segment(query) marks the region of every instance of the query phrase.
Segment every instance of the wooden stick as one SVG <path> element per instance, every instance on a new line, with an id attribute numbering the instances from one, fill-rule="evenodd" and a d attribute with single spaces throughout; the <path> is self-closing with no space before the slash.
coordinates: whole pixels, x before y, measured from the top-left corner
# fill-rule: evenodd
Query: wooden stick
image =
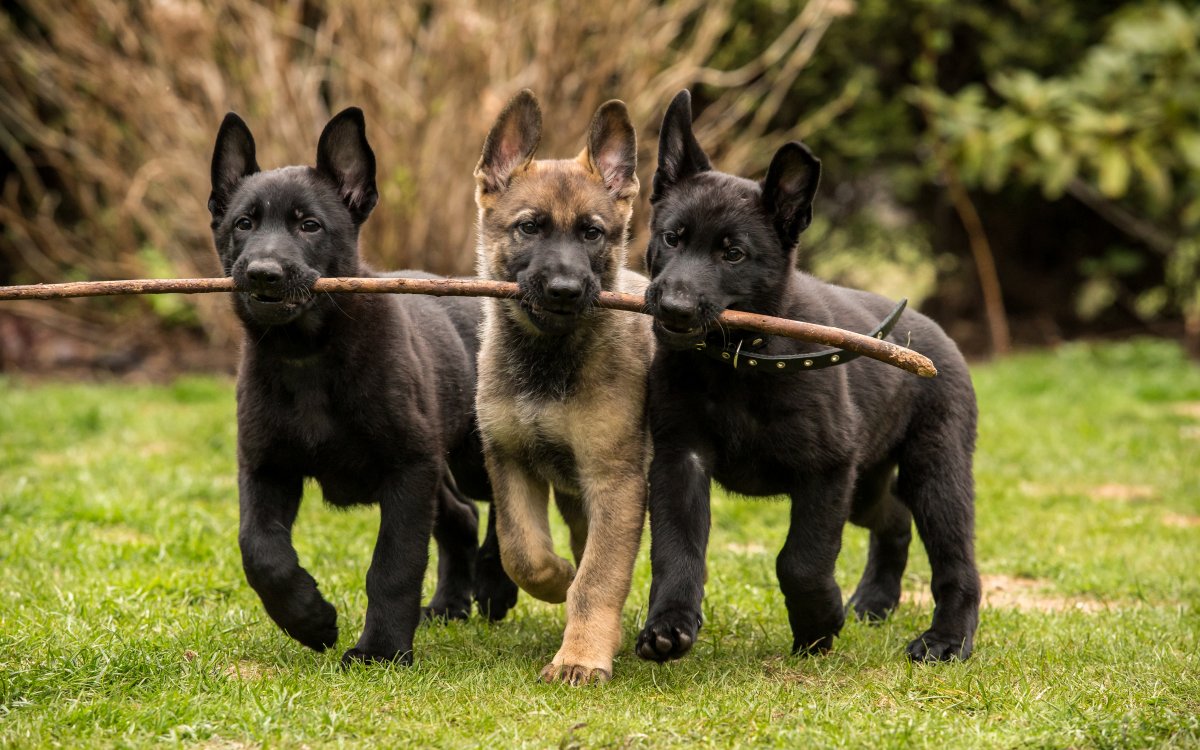
<path id="1" fill-rule="evenodd" d="M 720 317 L 721 323 L 733 328 L 786 337 L 848 350 L 900 368 L 923 377 L 934 377 L 938 373 L 932 361 L 917 352 L 883 340 L 833 327 L 738 311 L 725 311 Z M 23 299 L 50 299 L 118 295 L 173 293 L 188 294 L 236 291 L 231 278 L 201 278 L 197 279 L 150 279 L 78 282 L 0 287 L 0 301 Z M 315 283 L 312 291 L 335 293 L 402 293 L 455 296 L 514 298 L 518 293 L 516 284 L 476 279 L 363 278 L 320 278 Z M 625 293 L 601 292 L 598 303 L 600 307 L 645 314 L 644 301 L 640 296 Z"/>

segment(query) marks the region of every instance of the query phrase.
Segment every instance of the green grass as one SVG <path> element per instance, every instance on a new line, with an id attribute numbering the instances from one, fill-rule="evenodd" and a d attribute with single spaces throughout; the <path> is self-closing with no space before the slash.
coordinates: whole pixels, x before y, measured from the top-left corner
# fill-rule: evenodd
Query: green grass
<path id="1" fill-rule="evenodd" d="M 178 745 L 220 748 L 255 746 L 723 747 L 727 746 L 1122 747 L 1200 746 L 1200 372 L 1169 343 L 1137 342 L 1023 355 L 975 368 L 982 417 L 978 459 L 978 557 L 991 593 L 971 660 L 960 664 L 912 666 L 902 649 L 930 620 L 928 597 L 909 600 L 881 627 L 850 622 L 830 655 L 810 659 L 785 656 L 790 637 L 772 563 L 785 531 L 786 507 L 779 502 L 716 500 L 705 627 L 691 656 L 665 667 L 642 662 L 629 652 L 648 598 L 646 540 L 625 614 L 625 646 L 606 687 L 577 689 L 535 683 L 536 672 L 556 650 L 563 623 L 561 609 L 524 598 L 509 620 L 491 627 L 478 620 L 420 629 L 414 667 L 340 670 L 337 657 L 358 635 L 365 605 L 363 582 L 378 519 L 375 510 L 331 511 L 311 488 L 296 529 L 300 556 L 342 614 L 339 650 L 316 655 L 288 639 L 269 621 L 242 576 L 236 545 L 235 434 L 232 385 L 220 380 L 188 379 L 166 387 L 0 384 L 0 747 Z M 850 528 L 838 569 L 839 582 L 850 591 L 864 562 L 866 533 Z M 914 546 L 905 591 L 926 591 L 929 569 L 923 552 Z"/>

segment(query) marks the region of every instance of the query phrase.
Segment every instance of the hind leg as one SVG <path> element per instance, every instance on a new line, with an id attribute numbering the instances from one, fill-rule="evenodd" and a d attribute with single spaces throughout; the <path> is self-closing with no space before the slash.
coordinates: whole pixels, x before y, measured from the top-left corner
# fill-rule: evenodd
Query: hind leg
<path id="1" fill-rule="evenodd" d="M 438 503 L 433 532 L 438 549 L 438 581 L 436 590 L 428 605 L 422 609 L 422 619 L 465 619 L 469 616 L 474 586 L 478 533 L 478 514 L 473 502 L 461 494 L 451 475 L 446 472 L 438 492 Z"/>
<path id="2" fill-rule="evenodd" d="M 555 502 L 563 518 L 569 529 L 571 549 L 577 566 L 581 563 L 584 553 L 588 536 L 588 520 L 586 510 L 580 497 L 566 493 L 555 488 L 554 492 Z"/>
<path id="3" fill-rule="evenodd" d="M 901 580 L 907 561 L 912 534 L 911 514 L 892 494 L 892 483 L 895 466 L 889 463 L 877 467 L 861 475 L 856 488 L 851 522 L 870 529 L 868 560 L 860 582 L 847 605 L 861 619 L 876 621 L 884 620 L 898 604 L 901 592 Z"/>
<path id="4" fill-rule="evenodd" d="M 840 549 L 843 529 L 849 514 L 853 474 L 848 468 L 808 477 L 802 489 L 792 493 L 790 526 L 785 544 L 776 561 L 777 576 L 784 598 L 793 635 L 792 653 L 813 654 L 829 651 L 844 622 L 845 613 L 840 590 L 834 578 L 836 559 Z"/>
<path id="5" fill-rule="evenodd" d="M 974 489 L 971 463 L 974 431 L 962 425 L 956 430 L 952 426 L 925 429 L 909 437 L 902 449 L 898 487 L 901 500 L 909 507 L 929 558 L 932 575 L 931 585 L 935 606 L 931 627 L 908 645 L 906 654 L 915 661 L 938 661 L 967 658 L 971 654 L 978 617 L 981 589 L 974 558 Z"/>
<path id="6" fill-rule="evenodd" d="M 476 592 L 475 599 L 479 613 L 493 622 L 503 619 L 511 608 L 515 606 L 518 598 L 518 586 L 505 572 L 501 561 L 499 541 L 496 529 L 496 507 L 493 501 L 488 510 L 485 537 L 479 548 L 476 560 Z"/>

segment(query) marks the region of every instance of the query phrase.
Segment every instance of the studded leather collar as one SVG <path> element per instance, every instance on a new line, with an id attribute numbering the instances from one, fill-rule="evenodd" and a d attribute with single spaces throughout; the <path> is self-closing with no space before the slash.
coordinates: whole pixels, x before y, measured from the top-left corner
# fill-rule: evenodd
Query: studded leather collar
<path id="1" fill-rule="evenodd" d="M 839 349 L 828 349 L 815 352 L 790 355 L 773 355 L 758 353 L 765 345 L 766 336 L 759 334 L 752 335 L 727 342 L 722 347 L 703 341 L 695 347 L 710 358 L 729 365 L 736 369 L 740 367 L 779 372 L 802 372 L 827 368 L 847 363 L 862 356 L 855 352 Z M 902 299 L 883 321 L 868 335 L 882 340 L 893 330 L 907 304 L 907 299 Z"/>

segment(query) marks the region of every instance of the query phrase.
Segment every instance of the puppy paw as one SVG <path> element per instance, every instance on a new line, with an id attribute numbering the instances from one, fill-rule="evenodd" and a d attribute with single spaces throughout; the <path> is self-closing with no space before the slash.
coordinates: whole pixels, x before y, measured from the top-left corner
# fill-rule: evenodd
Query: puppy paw
<path id="1" fill-rule="evenodd" d="M 498 621 L 503 619 L 511 608 L 515 606 L 518 598 L 518 586 L 506 576 L 502 578 L 497 576 L 484 581 L 482 576 L 477 580 L 475 601 L 479 612 L 490 621 Z"/>
<path id="2" fill-rule="evenodd" d="M 638 636 L 636 647 L 637 654 L 643 659 L 661 662 L 680 658 L 686 654 L 694 645 L 701 622 L 700 616 L 682 611 L 671 611 L 651 618 Z"/>
<path id="3" fill-rule="evenodd" d="M 793 624 L 793 639 L 792 654 L 802 656 L 816 656 L 826 653 L 832 649 L 834 642 L 844 623 L 844 612 L 838 607 L 835 616 L 822 622 L 806 622 L 802 628 Z"/>
<path id="4" fill-rule="evenodd" d="M 792 654 L 802 656 L 817 656 L 826 653 L 832 649 L 834 639 L 837 634 L 830 634 L 817 637 L 810 636 L 794 637 L 792 650 Z"/>
<path id="5" fill-rule="evenodd" d="M 961 636 L 949 636 L 936 633 L 929 630 L 908 644 L 906 651 L 908 658 L 914 662 L 925 663 L 967 659 L 972 651 L 972 644 L 969 639 Z"/>
<path id="6" fill-rule="evenodd" d="M 413 664 L 413 655 L 411 649 L 401 652 L 380 653 L 362 649 L 357 646 L 346 651 L 341 658 L 341 666 L 347 667 L 357 664 L 367 665 L 372 664 L 394 664 L 406 666 Z"/>
<path id="7" fill-rule="evenodd" d="M 793 636 L 792 653 L 797 655 L 814 656 L 828 652 L 833 646 L 834 640 L 844 625 L 846 613 L 838 591 L 836 587 L 804 596 L 785 597 Z"/>
<path id="8" fill-rule="evenodd" d="M 323 599 L 318 597 L 318 601 L 312 604 L 312 614 L 305 618 L 292 618 L 290 622 L 282 627 L 287 634 L 305 646 L 319 652 L 323 651 L 335 645 L 338 638 L 337 615 L 335 607 Z"/>
<path id="9" fill-rule="evenodd" d="M 899 591 L 886 591 L 880 587 L 860 585 L 851 597 L 846 606 L 847 611 L 853 612 L 858 619 L 878 624 L 887 618 L 899 603 Z"/>
<path id="10" fill-rule="evenodd" d="M 426 606 L 421 608 L 421 623 L 444 623 L 454 620 L 468 620 L 470 613 L 470 602 L 440 603 L 435 601 Z"/>
<path id="11" fill-rule="evenodd" d="M 581 665 L 562 664 L 553 662 L 545 666 L 539 676 L 540 681 L 548 684 L 559 683 L 575 686 L 597 685 L 605 683 L 611 680 L 612 675 L 611 671 L 598 667 L 592 667 Z"/>

